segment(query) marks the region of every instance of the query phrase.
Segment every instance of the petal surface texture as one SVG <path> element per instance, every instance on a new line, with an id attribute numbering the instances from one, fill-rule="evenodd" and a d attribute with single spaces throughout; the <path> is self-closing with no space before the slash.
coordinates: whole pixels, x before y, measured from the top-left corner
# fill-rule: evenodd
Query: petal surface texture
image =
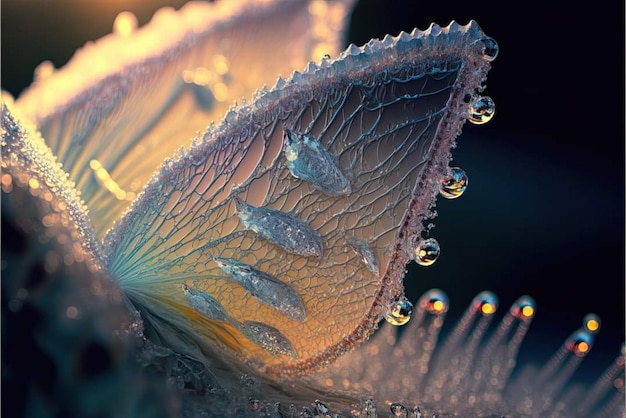
<path id="1" fill-rule="evenodd" d="M 203 352 L 230 353 L 263 372 L 278 376 L 306 373 L 320 367 L 369 337 L 384 314 L 386 307 L 403 296 L 402 279 L 443 179 L 447 175 L 451 148 L 467 116 L 467 99 L 481 91 L 490 63 L 483 55 L 485 35 L 474 21 L 463 27 L 456 23 L 372 41 L 360 48 L 352 45 L 335 59 L 326 58 L 287 79 L 280 79 L 271 90 L 256 93 L 252 102 L 230 109 L 220 124 L 212 127 L 160 167 L 131 207 L 107 235 L 104 242 L 105 266 L 154 327 L 169 338 L 190 337 Z M 293 175 L 289 168 L 301 157 L 291 147 L 285 152 L 285 136 L 291 131 L 314 141 L 305 163 L 307 176 L 332 166 L 350 182 L 344 193 L 327 193 L 328 187 Z M 306 315 L 289 315 L 267 296 L 261 298 L 253 292 L 271 282 L 299 297 Z M 227 314 L 227 318 L 206 317 L 192 308 L 182 289 L 184 285 L 211 296 Z M 245 282 L 219 266 L 224 258 L 247 270 Z M 352 243 L 356 241 L 369 250 L 366 258 L 377 261 L 378 269 L 371 269 Z M 250 333 L 252 322 L 259 332 Z"/>

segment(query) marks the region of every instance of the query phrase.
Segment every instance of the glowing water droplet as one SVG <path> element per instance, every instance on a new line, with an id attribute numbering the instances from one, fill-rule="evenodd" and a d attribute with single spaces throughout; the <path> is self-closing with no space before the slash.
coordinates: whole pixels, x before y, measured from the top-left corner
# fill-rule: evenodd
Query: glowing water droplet
<path id="1" fill-rule="evenodd" d="M 136 30 L 138 26 L 138 22 L 137 18 L 132 12 L 125 11 L 118 14 L 114 21 L 113 28 L 113 33 L 126 37 L 132 34 Z"/>
<path id="2" fill-rule="evenodd" d="M 465 172 L 461 168 L 457 167 L 450 167 L 450 177 L 445 178 L 441 182 L 440 190 L 440 194 L 445 198 L 450 199 L 455 199 L 459 197 L 463 194 L 466 189 L 468 185 L 468 178 Z"/>
<path id="3" fill-rule="evenodd" d="M 300 321 L 306 321 L 306 313 L 304 305 L 299 295 L 291 287 L 272 276 L 256 269 L 249 265 L 227 258 L 215 257 L 214 259 L 221 269 L 232 277 L 244 287 L 253 297 L 279 311 L 289 318 Z"/>
<path id="4" fill-rule="evenodd" d="M 182 284 L 182 289 L 187 299 L 193 308 L 199 313 L 207 318 L 220 321 L 224 321 L 228 320 L 228 316 L 222 306 L 217 300 L 207 293 L 196 289 L 191 288 L 185 284 Z"/>
<path id="5" fill-rule="evenodd" d="M 580 329 L 571 334 L 566 343 L 567 348 L 573 352 L 577 357 L 582 357 L 586 355 L 591 349 L 593 344 L 593 335 L 584 329 Z"/>
<path id="6" fill-rule="evenodd" d="M 240 219 L 244 227 L 255 232 L 270 242 L 279 246 L 289 253 L 296 254 L 307 257 L 312 256 L 321 257 L 323 252 L 322 237 L 306 223 L 291 214 L 275 210 L 251 206 L 236 198 L 236 213 Z"/>
<path id="7" fill-rule="evenodd" d="M 483 58 L 487 61 L 491 62 L 491 61 L 495 60 L 498 55 L 499 51 L 499 47 L 497 43 L 493 38 L 486 36 L 480 40 L 484 45 L 483 54 Z"/>
<path id="8" fill-rule="evenodd" d="M 377 276 L 379 275 L 379 263 L 375 253 L 371 249 L 365 241 L 354 239 L 356 238 L 349 238 L 348 243 L 353 250 L 360 256 L 362 261 L 366 266 L 369 270 Z"/>
<path id="9" fill-rule="evenodd" d="M 423 295 L 420 299 L 419 303 L 420 307 L 431 314 L 437 315 L 441 315 L 447 312 L 449 305 L 449 301 L 447 296 L 444 292 L 439 289 L 431 289 Z"/>
<path id="10" fill-rule="evenodd" d="M 518 299 L 515 302 L 512 306 L 510 312 L 513 316 L 521 320 L 529 320 L 533 318 L 536 312 L 536 304 L 533 298 L 529 296 L 523 296 Z"/>
<path id="11" fill-rule="evenodd" d="M 405 418 L 409 417 L 408 416 L 408 412 L 407 408 L 403 405 L 399 403 L 393 403 L 390 405 L 390 409 L 394 417 Z"/>
<path id="12" fill-rule="evenodd" d="M 474 124 L 479 125 L 486 123 L 491 120 L 495 113 L 495 104 L 493 100 L 488 96 L 477 96 L 472 103 L 469 108 L 469 113 L 468 118 L 470 122 Z"/>
<path id="13" fill-rule="evenodd" d="M 483 315 L 488 316 L 493 314 L 496 312 L 498 304 L 498 300 L 496 296 L 493 292 L 487 291 L 483 291 L 476 296 L 473 300 L 472 305 L 476 311 L 480 312 Z"/>
<path id="14" fill-rule="evenodd" d="M 241 326 L 241 330 L 246 337 L 270 353 L 274 355 L 284 354 L 292 357 L 297 358 L 297 353 L 289 341 L 278 329 L 260 322 L 252 321 L 245 321 Z"/>
<path id="15" fill-rule="evenodd" d="M 286 130 L 283 149 L 289 170 L 293 176 L 309 183 L 318 190 L 329 196 L 340 196 L 349 195 L 351 191 L 349 180 L 344 175 L 339 168 L 334 160 L 333 156 L 327 151 L 319 141 L 312 140 L 307 136 L 290 130 Z"/>
<path id="16" fill-rule="evenodd" d="M 388 310 L 385 316 L 386 320 L 393 325 L 400 326 L 406 324 L 411 318 L 413 311 L 413 307 L 412 303 L 405 299 L 403 299 L 392 303 L 388 308 Z"/>
<path id="17" fill-rule="evenodd" d="M 439 244 L 437 240 L 433 238 L 429 238 L 421 241 L 418 245 L 415 250 L 415 261 L 419 264 L 423 266 L 430 266 L 436 261 L 439 256 L 440 252 L 440 248 Z"/>
<path id="18" fill-rule="evenodd" d="M 601 321 L 599 315 L 592 313 L 588 313 L 583 319 L 583 325 L 584 329 L 593 335 L 595 335 L 599 332 L 601 325 Z"/>

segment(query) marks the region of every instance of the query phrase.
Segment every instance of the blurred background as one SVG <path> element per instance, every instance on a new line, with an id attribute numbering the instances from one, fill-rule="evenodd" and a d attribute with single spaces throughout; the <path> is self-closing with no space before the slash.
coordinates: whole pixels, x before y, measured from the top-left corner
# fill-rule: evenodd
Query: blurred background
<path id="1" fill-rule="evenodd" d="M 372 38 L 428 26 L 432 21 L 444 26 L 454 19 L 465 25 L 472 18 L 500 44 L 500 53 L 489 74 L 486 92 L 496 101 L 496 117 L 485 126 L 466 125 L 453 154 L 453 164 L 462 167 L 470 177 L 467 192 L 458 200 L 438 202 L 436 226 L 430 233 L 441 243 L 441 258 L 430 268 L 411 265 L 405 281 L 409 298 L 414 301 L 425 291 L 436 286 L 448 294 L 452 306 L 447 318 L 457 318 L 480 290 L 491 290 L 499 296 L 502 313 L 521 295 L 533 295 L 539 308 L 521 352 L 521 360 L 545 361 L 575 329 L 580 327 L 583 316 L 591 311 L 600 315 L 603 327 L 578 375 L 598 374 L 615 358 L 624 339 L 624 5 L 606 1 L 558 7 L 537 0 L 506 2 L 363 0 L 356 5 L 346 43 L 362 44 Z M 180 7 L 185 1 L 145 0 L 120 1 L 44 0 L 3 0 L 1 14 L 2 88 L 17 96 L 32 80 L 34 67 L 46 59 L 61 68 L 77 48 L 110 32 L 115 15 L 124 10 L 133 11 L 141 25 L 146 23 L 160 6 Z"/>

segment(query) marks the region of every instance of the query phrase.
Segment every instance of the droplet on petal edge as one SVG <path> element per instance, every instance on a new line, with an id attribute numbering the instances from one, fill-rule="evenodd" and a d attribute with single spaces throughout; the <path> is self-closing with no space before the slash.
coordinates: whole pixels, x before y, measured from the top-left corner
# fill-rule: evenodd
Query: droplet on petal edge
<path id="1" fill-rule="evenodd" d="M 252 103 L 233 108 L 224 122 L 208 130 L 190 147 L 164 163 L 131 208 L 105 237 L 106 266 L 134 302 L 148 312 L 174 308 L 180 334 L 193 336 L 209 352 L 217 350 L 203 335 L 212 333 L 176 307 L 185 303 L 179 284 L 188 279 L 212 295 L 237 323 L 260 322 L 277 330 L 292 346 L 298 357 L 276 356 L 266 350 L 243 350 L 251 344 L 240 334 L 224 343 L 255 369 L 276 376 L 306 373 L 321 367 L 366 339 L 377 327 L 389 305 L 403 297 L 403 276 L 421 235 L 423 222 L 436 198 L 450 158 L 450 150 L 468 114 L 464 96 L 480 91 L 490 65 L 482 56 L 484 47 L 474 41 L 485 36 L 474 21 L 465 26 L 452 24 L 432 33 L 416 31 L 383 42 L 373 41 L 363 48 L 353 46 L 337 58 L 297 75 L 297 82 L 288 79 L 266 92 L 258 93 Z M 282 153 L 285 130 L 289 129 L 319 140 L 343 173 L 350 173 L 351 194 L 334 198 L 293 177 Z M 297 290 L 308 316 L 297 328 L 278 311 L 254 298 L 244 298 L 214 262 L 216 256 L 248 264 Z M 280 212 L 299 219 L 322 238 L 323 256 L 307 257 L 267 243 L 267 236 L 278 239 L 278 233 L 252 233 L 236 216 L 237 199 L 271 217 Z M 380 275 L 372 275 L 358 253 L 347 251 L 349 237 L 369 243 L 378 256 Z M 363 87 L 377 100 L 375 108 L 363 102 Z M 147 321 L 164 321 L 147 315 Z"/>

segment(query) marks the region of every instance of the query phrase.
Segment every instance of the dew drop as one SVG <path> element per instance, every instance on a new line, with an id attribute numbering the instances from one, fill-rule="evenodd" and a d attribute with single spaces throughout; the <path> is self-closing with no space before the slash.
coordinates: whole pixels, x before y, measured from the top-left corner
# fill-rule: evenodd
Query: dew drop
<path id="1" fill-rule="evenodd" d="M 579 329 L 572 334 L 568 339 L 566 343 L 567 348 L 572 351 L 574 355 L 578 357 L 582 357 L 586 355 L 591 349 L 593 344 L 593 335 L 584 329 Z"/>
<path id="2" fill-rule="evenodd" d="M 430 266 L 436 261 L 439 256 L 440 252 L 440 248 L 439 244 L 437 240 L 433 238 L 429 238 L 421 241 L 418 245 L 415 250 L 415 260 L 419 265 L 426 266 Z"/>
<path id="3" fill-rule="evenodd" d="M 465 172 L 461 168 L 457 167 L 450 167 L 450 176 L 446 178 L 442 179 L 440 187 L 440 193 L 444 198 L 449 199 L 455 199 L 461 196 L 467 188 L 468 184 L 468 178 Z"/>
<path id="4" fill-rule="evenodd" d="M 491 120 L 495 113 L 495 104 L 493 100 L 488 96 L 477 96 L 473 101 L 469 107 L 469 113 L 468 118 L 470 122 L 474 124 L 479 125 L 486 123 Z"/>
<path id="5" fill-rule="evenodd" d="M 408 323 L 411 318 L 413 311 L 413 306 L 411 302 L 405 299 L 404 299 L 393 302 L 388 308 L 388 310 L 385 315 L 385 319 L 391 324 L 396 326 L 400 326 Z"/>
<path id="6" fill-rule="evenodd" d="M 439 289 L 432 289 L 427 292 L 421 297 L 419 302 L 419 306 L 430 314 L 439 315 L 446 313 L 449 307 L 449 301 L 447 296 L 444 292 Z"/>
<path id="7" fill-rule="evenodd" d="M 319 141 L 312 140 L 308 136 L 289 130 L 285 130 L 284 148 L 283 150 L 289 170 L 294 177 L 310 183 L 314 188 L 331 197 L 344 196 L 349 195 L 351 190 L 349 181 L 341 171 L 334 160 L 333 156 L 327 151 Z"/>
<path id="8" fill-rule="evenodd" d="M 202 315 L 210 319 L 220 321 L 224 321 L 228 320 L 228 316 L 221 304 L 217 300 L 207 293 L 190 287 L 185 284 L 182 284 L 182 290 L 186 298 L 194 309 L 195 310 Z"/>
<path id="9" fill-rule="evenodd" d="M 599 332 L 601 325 L 601 321 L 599 315 L 592 313 L 588 313 L 583 319 L 583 325 L 584 329 L 593 335 L 595 335 Z"/>
<path id="10" fill-rule="evenodd" d="M 482 315 L 487 316 L 494 314 L 496 312 L 498 304 L 498 300 L 495 294 L 489 291 L 483 291 L 476 296 L 473 300 L 472 305 L 476 311 L 480 312 Z"/>
<path id="11" fill-rule="evenodd" d="M 486 61 L 490 62 L 496 59 L 499 53 L 499 47 L 497 42 L 492 38 L 487 36 L 480 39 L 480 40 L 484 45 L 483 53 L 483 57 Z"/>
<path id="12" fill-rule="evenodd" d="M 394 417 L 405 418 L 409 417 L 408 416 L 408 412 L 407 408 L 403 405 L 399 403 L 393 403 L 390 405 L 390 409 Z"/>
<path id="13" fill-rule="evenodd" d="M 303 303 L 300 297 L 293 288 L 282 282 L 276 278 L 268 274 L 258 270 L 251 266 L 228 258 L 215 257 L 214 259 L 218 265 L 224 272 L 228 274 L 244 287 L 251 295 L 261 302 L 266 304 L 277 310 L 289 318 L 300 321 L 306 321 L 306 311 Z"/>
<path id="14" fill-rule="evenodd" d="M 522 296 L 514 302 L 509 312 L 515 317 L 521 320 L 529 320 L 533 318 L 536 312 L 536 304 L 533 298 L 529 296 Z"/>
<path id="15" fill-rule="evenodd" d="M 375 253 L 372 250 L 365 241 L 359 240 L 351 237 L 348 241 L 348 245 L 360 256 L 362 261 L 368 269 L 377 276 L 379 275 L 379 263 Z"/>
<path id="16" fill-rule="evenodd" d="M 246 321 L 241 324 L 241 330 L 246 337 L 270 353 L 274 355 L 284 354 L 292 357 L 297 358 L 297 353 L 289 341 L 278 329 L 260 322 L 252 321 Z"/>
<path id="17" fill-rule="evenodd" d="M 114 21 L 113 26 L 113 33 L 126 37 L 132 34 L 136 30 L 138 26 L 138 22 L 137 18 L 132 12 L 125 11 L 118 14 Z"/>
<path id="18" fill-rule="evenodd" d="M 253 231 L 270 242 L 280 247 L 287 252 L 307 257 L 312 256 L 321 257 L 323 252 L 322 237 L 306 223 L 291 214 L 276 210 L 259 207 L 254 207 L 236 198 L 236 213 L 246 229 Z"/>

